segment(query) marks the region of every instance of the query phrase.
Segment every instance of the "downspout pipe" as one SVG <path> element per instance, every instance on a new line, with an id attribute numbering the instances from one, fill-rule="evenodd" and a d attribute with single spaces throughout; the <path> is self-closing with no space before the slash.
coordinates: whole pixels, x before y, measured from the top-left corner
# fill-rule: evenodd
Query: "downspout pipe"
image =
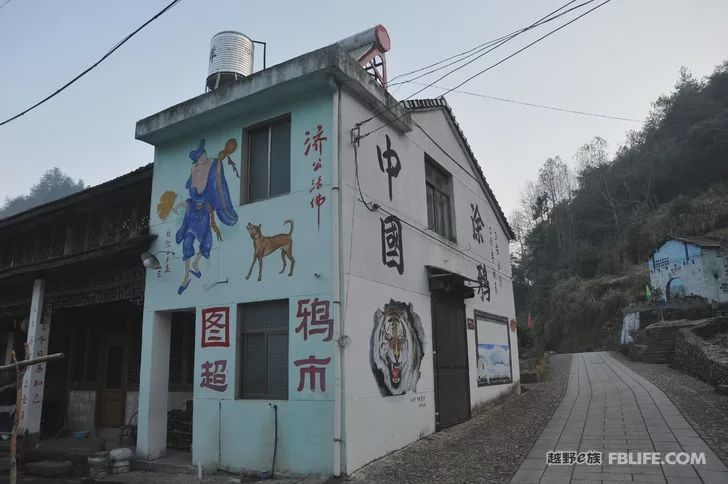
<path id="1" fill-rule="evenodd" d="M 339 165 L 339 150 L 341 145 L 340 132 L 340 111 L 341 93 L 340 88 L 334 79 L 330 77 L 329 84 L 333 92 L 332 97 L 332 139 L 336 140 L 332 152 L 332 205 L 334 212 L 332 219 L 333 246 L 335 253 L 332 263 L 333 285 L 333 300 L 339 324 L 336 333 L 336 338 L 338 354 L 335 355 L 336 367 L 336 377 L 334 405 L 334 440 L 333 473 L 335 477 L 341 476 L 344 447 L 343 443 L 344 423 L 344 407 L 345 403 L 343 397 L 344 375 L 344 328 L 344 310 L 341 298 L 343 282 L 343 258 L 341 229 L 342 231 L 341 180 L 341 171 Z"/>

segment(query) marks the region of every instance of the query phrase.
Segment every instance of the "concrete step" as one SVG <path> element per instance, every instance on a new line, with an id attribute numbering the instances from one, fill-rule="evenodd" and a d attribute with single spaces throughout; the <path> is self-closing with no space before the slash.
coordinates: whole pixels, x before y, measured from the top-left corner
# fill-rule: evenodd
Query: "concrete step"
<path id="1" fill-rule="evenodd" d="M 153 472 L 157 472 L 173 474 L 197 474 L 197 469 L 193 464 L 188 464 L 164 462 L 164 459 L 156 460 L 142 460 L 136 459 L 131 462 L 131 471 Z"/>

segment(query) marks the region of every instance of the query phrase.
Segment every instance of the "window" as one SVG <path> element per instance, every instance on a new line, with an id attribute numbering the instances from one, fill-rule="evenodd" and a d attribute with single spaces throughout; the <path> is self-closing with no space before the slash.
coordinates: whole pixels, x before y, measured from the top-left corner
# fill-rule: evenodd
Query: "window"
<path id="1" fill-rule="evenodd" d="M 288 300 L 279 300 L 238 305 L 238 323 L 239 333 L 238 344 L 239 352 L 238 363 L 239 367 L 238 398 L 255 398 L 288 399 L 288 329 L 289 305 Z"/>
<path id="2" fill-rule="evenodd" d="M 245 130 L 246 162 L 246 176 L 242 178 L 241 195 L 241 203 L 248 203 L 290 192 L 290 118 L 287 117 Z"/>
<path id="3" fill-rule="evenodd" d="M 428 227 L 443 236 L 454 241 L 455 237 L 453 232 L 452 215 L 452 184 L 451 175 L 438 166 L 429 156 L 425 155 L 426 185 L 427 206 L 428 218 Z"/>

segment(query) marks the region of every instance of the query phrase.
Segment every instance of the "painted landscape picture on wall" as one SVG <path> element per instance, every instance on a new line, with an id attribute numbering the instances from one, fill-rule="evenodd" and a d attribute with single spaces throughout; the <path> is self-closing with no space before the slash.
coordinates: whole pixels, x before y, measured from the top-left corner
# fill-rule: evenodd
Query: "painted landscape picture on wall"
<path id="1" fill-rule="evenodd" d="M 509 383 L 511 382 L 510 351 L 508 345 L 482 343 L 478 345 L 478 360 L 477 371 L 478 385 L 482 386 Z"/>

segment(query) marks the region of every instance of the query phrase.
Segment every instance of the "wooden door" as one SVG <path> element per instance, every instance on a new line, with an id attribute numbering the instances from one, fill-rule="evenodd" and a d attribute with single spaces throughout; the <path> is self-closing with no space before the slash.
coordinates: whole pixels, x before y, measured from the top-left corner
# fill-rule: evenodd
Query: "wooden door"
<path id="1" fill-rule="evenodd" d="M 107 340 L 103 376 L 99 394 L 100 398 L 98 427 L 119 427 L 124 424 L 125 402 L 126 393 L 124 382 L 125 356 L 125 350 L 122 336 L 109 334 Z"/>

